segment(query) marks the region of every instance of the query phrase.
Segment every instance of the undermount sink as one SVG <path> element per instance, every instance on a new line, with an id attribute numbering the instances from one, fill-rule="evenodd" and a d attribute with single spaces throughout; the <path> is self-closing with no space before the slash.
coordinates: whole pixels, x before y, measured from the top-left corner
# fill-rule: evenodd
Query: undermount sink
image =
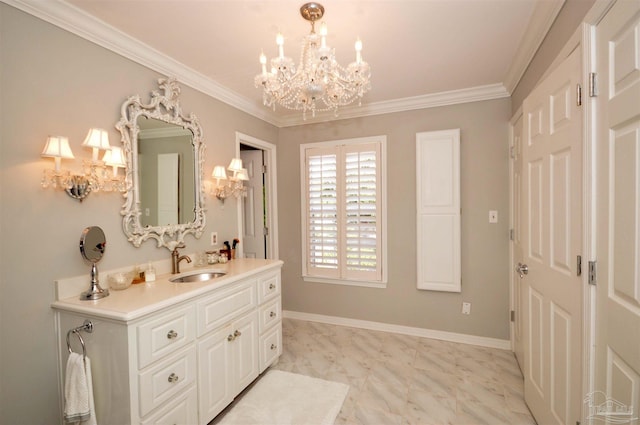
<path id="1" fill-rule="evenodd" d="M 220 271 L 204 271 L 202 272 L 194 273 L 186 275 L 181 276 L 177 276 L 169 279 L 170 282 L 178 283 L 191 282 L 200 282 L 207 281 L 222 277 L 226 275 L 226 272 Z"/>

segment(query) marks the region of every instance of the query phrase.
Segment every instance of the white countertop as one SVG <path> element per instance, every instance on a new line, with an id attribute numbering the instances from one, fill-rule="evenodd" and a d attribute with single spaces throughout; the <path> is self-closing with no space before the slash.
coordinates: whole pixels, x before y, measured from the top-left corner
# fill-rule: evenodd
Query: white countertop
<path id="1" fill-rule="evenodd" d="M 177 275 L 168 274 L 157 276 L 154 282 L 134 284 L 124 290 L 109 290 L 110 296 L 99 300 L 80 300 L 78 295 L 58 300 L 52 303 L 52 308 L 127 322 L 144 316 L 166 307 L 172 306 L 178 303 L 207 293 L 212 290 L 230 285 L 239 280 L 260 272 L 281 267 L 283 262 L 279 260 L 245 259 L 235 259 L 225 264 L 218 264 L 208 267 L 194 268 Z M 209 270 L 222 271 L 226 272 L 226 276 L 203 282 L 195 282 L 173 283 L 167 279 L 177 276 L 186 275 Z"/>

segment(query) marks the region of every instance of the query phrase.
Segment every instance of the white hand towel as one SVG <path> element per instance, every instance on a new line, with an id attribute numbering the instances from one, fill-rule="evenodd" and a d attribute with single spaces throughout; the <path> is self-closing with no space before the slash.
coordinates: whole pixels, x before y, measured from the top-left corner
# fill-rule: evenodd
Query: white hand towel
<path id="1" fill-rule="evenodd" d="M 66 422 L 69 423 L 88 425 L 96 425 L 91 372 L 90 361 L 88 357 L 83 359 L 83 355 L 73 352 L 69 354 L 67 364 L 65 382 L 65 402 L 64 417 Z"/>

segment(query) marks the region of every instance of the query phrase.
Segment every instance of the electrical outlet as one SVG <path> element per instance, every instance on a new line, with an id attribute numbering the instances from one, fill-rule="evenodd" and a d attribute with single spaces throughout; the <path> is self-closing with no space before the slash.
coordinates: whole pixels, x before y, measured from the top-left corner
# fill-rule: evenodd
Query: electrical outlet
<path id="1" fill-rule="evenodd" d="M 462 314 L 469 315 L 470 315 L 471 311 L 471 303 L 467 302 L 463 302 L 462 305 Z"/>
<path id="2" fill-rule="evenodd" d="M 495 224 L 493 223 L 498 223 L 498 211 L 494 210 L 490 210 L 489 213 L 489 223 Z"/>
<path id="3" fill-rule="evenodd" d="M 217 246 L 218 244 L 218 236 L 217 232 L 211 232 L 211 246 Z"/>

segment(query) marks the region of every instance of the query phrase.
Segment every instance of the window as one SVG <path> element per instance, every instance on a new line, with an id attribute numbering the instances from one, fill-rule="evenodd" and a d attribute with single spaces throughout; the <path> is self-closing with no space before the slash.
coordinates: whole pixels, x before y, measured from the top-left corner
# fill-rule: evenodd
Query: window
<path id="1" fill-rule="evenodd" d="M 382 178 L 385 170 L 384 155 L 386 136 L 364 138 L 301 145 L 302 182 L 303 270 L 303 276 L 306 280 L 380 287 L 386 282 L 385 203 L 385 192 Z"/>

